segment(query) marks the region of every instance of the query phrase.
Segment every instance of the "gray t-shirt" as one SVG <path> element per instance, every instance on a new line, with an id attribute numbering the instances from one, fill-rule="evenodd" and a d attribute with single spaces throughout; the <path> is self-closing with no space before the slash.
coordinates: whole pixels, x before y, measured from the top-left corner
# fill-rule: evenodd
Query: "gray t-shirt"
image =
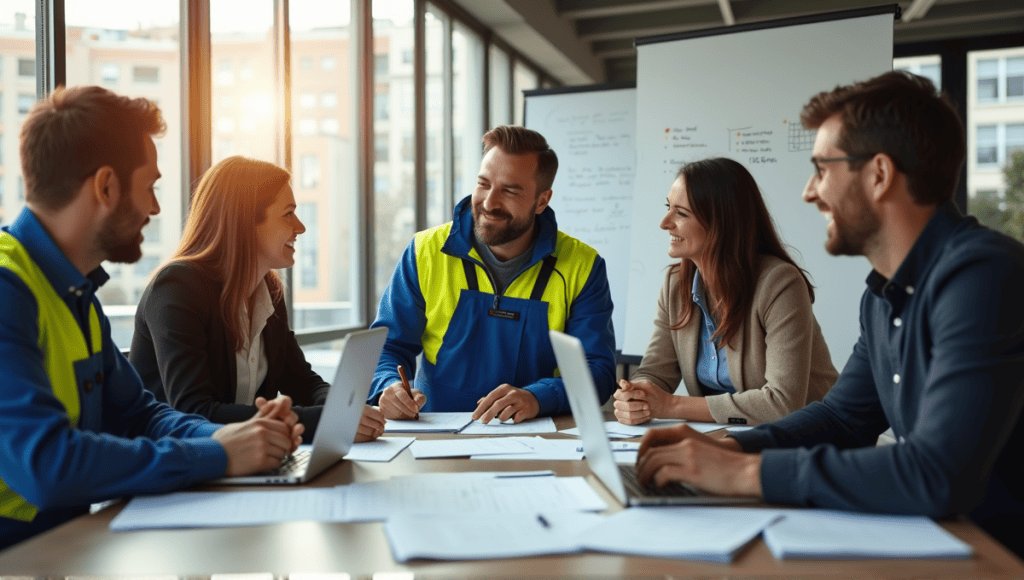
<path id="1" fill-rule="evenodd" d="M 514 279 L 521 269 L 527 265 L 532 258 L 535 242 L 522 254 L 503 262 L 496 258 L 487 246 L 479 242 L 474 235 L 474 246 L 480 255 L 486 269 L 489 273 L 495 286 L 495 294 L 502 295 L 505 289 Z"/>

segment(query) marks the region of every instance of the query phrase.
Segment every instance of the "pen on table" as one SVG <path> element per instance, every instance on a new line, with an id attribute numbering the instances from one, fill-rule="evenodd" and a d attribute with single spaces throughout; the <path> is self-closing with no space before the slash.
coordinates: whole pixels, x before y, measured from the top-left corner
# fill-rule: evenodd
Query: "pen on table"
<path id="1" fill-rule="evenodd" d="M 413 398 L 412 388 L 407 378 L 407 376 L 402 365 L 397 365 L 397 370 L 400 376 L 402 382 L 402 386 L 410 397 Z M 418 411 L 414 418 L 418 419 L 419 417 Z"/>
<path id="2" fill-rule="evenodd" d="M 542 526 L 546 528 L 550 528 L 550 525 L 548 521 L 543 516 L 543 515 L 538 514 L 537 517 L 538 521 L 540 522 Z"/>

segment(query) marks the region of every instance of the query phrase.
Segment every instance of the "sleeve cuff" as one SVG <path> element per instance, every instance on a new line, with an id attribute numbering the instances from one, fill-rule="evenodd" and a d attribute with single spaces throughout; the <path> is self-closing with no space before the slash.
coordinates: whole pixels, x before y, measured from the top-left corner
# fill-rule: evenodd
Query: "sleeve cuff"
<path id="1" fill-rule="evenodd" d="M 538 401 L 539 405 L 539 409 L 538 416 L 551 416 L 557 414 L 561 404 L 560 398 L 555 387 L 551 385 L 539 384 L 533 384 L 524 388 L 533 394 Z"/>
<path id="2" fill-rule="evenodd" d="M 802 505 L 798 498 L 798 481 L 796 461 L 798 450 L 792 449 L 769 449 L 762 452 L 761 471 L 761 488 L 764 499 L 769 503 L 792 504 Z"/>
<path id="3" fill-rule="evenodd" d="M 189 448 L 188 453 L 191 464 L 191 469 L 197 483 L 221 477 L 225 474 L 228 460 L 226 452 L 221 444 L 210 437 L 204 437 L 188 440 Z"/>

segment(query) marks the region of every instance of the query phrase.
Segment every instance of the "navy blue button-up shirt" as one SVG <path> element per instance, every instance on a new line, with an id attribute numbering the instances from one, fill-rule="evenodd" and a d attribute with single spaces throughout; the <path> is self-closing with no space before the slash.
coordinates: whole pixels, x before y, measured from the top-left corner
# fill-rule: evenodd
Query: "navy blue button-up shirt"
<path id="1" fill-rule="evenodd" d="M 982 527 L 1020 554 L 1024 549 L 1024 431 L 1018 426 L 1024 401 L 1024 245 L 986 228 L 947 203 L 934 214 L 891 280 L 872 271 L 861 301 L 859 339 L 836 384 L 824 399 L 775 422 L 734 436 L 746 451 L 762 450 L 762 492 L 767 501 L 838 509 L 944 517 L 954 514 L 968 514 Z M 877 436 L 891 425 L 899 443 L 875 447 Z"/>

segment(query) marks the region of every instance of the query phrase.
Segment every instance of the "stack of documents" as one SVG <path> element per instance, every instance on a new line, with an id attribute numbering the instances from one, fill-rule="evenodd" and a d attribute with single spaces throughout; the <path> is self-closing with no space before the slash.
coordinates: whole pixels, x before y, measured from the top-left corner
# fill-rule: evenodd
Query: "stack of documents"
<path id="1" fill-rule="evenodd" d="M 502 558 L 575 553 L 585 550 L 730 563 L 738 550 L 758 536 L 763 529 L 780 516 L 780 511 L 732 508 L 632 508 L 607 517 L 593 514 L 548 511 L 535 514 L 520 513 L 490 518 L 456 515 L 441 517 L 398 515 L 389 518 L 384 527 L 395 561 L 402 562 L 415 558 L 455 560 L 489 558 Z"/>
<path id="2" fill-rule="evenodd" d="M 430 433 L 447 432 L 452 433 L 459 432 L 473 421 L 471 412 L 455 413 L 425 412 L 420 414 L 417 420 L 386 420 L 384 433 Z"/>
<path id="3" fill-rule="evenodd" d="M 109 528 L 116 531 L 145 529 L 222 527 L 258 525 L 303 520 L 330 522 L 381 521 L 398 514 L 491 514 L 532 513 L 554 507 L 561 510 L 598 511 L 607 509 L 607 505 L 582 477 L 555 477 L 549 472 L 494 472 L 423 474 L 376 482 L 350 484 L 336 487 L 274 491 L 182 492 L 163 495 L 135 497 L 112 521 Z"/>
<path id="4" fill-rule="evenodd" d="M 803 558 L 826 559 L 876 558 L 939 558 L 958 559 L 971 557 L 973 549 L 926 517 L 881 515 L 822 510 L 784 510 L 784 518 L 764 531 L 764 541 L 776 559 Z"/>

